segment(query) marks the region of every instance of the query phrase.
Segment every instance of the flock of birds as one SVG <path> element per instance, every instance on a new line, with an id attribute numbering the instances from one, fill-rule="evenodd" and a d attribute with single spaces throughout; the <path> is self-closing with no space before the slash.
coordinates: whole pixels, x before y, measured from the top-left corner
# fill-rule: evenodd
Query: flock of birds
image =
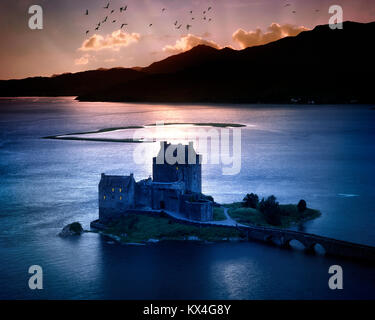
<path id="1" fill-rule="evenodd" d="M 110 8 L 110 2 L 108 2 L 106 6 L 102 8 L 109 11 L 109 12 L 102 21 L 99 21 L 94 29 L 97 31 L 99 30 L 101 26 L 107 22 L 108 18 L 116 12 L 116 9 Z M 193 15 L 193 10 L 190 10 L 189 13 L 190 14 L 189 19 L 189 23 L 187 23 L 185 27 L 188 32 L 193 25 L 191 24 L 199 19 Z M 208 17 L 208 15 L 212 9 L 210 5 L 206 10 L 202 11 L 201 20 L 211 22 L 212 18 Z M 183 24 L 177 20 L 174 23 L 174 28 L 178 30 L 182 28 Z M 128 6 L 126 5 L 117 10 L 121 13 L 127 12 Z M 129 25 L 126 23 L 121 23 L 120 30 Z M 286 3 L 283 7 L 291 7 L 291 3 Z M 86 8 L 85 15 L 89 16 L 89 10 Z M 112 23 L 116 23 L 118 20 L 113 18 L 111 21 Z M 168 9 L 162 8 L 160 13 L 163 13 Z M 150 23 L 147 27 L 152 27 L 154 23 Z M 91 30 L 86 30 L 86 34 L 87 36 Z M 296 15 L 296 10 L 293 10 L 292 13 Z M 320 10 L 316 8 L 315 12 L 319 12 Z"/>
<path id="2" fill-rule="evenodd" d="M 288 3 L 283 6 L 285 7 L 290 7 L 291 5 L 292 4 Z M 292 13 L 295 14 L 297 13 L 296 10 L 293 10 Z M 321 11 L 318 9 L 315 10 L 316 13 Z"/>
<path id="3" fill-rule="evenodd" d="M 111 9 L 110 6 L 110 2 L 108 2 L 106 6 L 102 8 L 109 11 L 109 12 L 102 21 L 99 21 L 94 29 L 98 31 L 102 25 L 106 23 L 108 19 L 112 14 L 116 12 L 116 9 Z M 211 5 L 207 9 L 202 12 L 202 14 L 201 19 L 204 21 L 211 22 L 212 18 L 208 17 L 208 15 L 212 9 Z M 194 11 L 190 10 L 189 23 L 187 23 L 185 27 L 189 32 L 189 30 L 193 25 L 192 26 L 193 21 L 197 21 L 196 17 L 192 15 Z M 174 23 L 174 28 L 178 30 L 182 28 L 183 24 L 176 20 Z M 127 11 L 128 7 L 127 5 L 124 6 L 119 8 L 118 10 L 121 14 L 122 13 Z M 121 23 L 120 28 L 121 29 L 129 24 L 125 23 Z M 167 9 L 162 7 L 161 12 L 162 13 L 164 13 Z M 87 16 L 89 15 L 89 11 L 90 10 L 86 9 L 85 14 Z M 116 23 L 118 19 L 111 19 L 112 23 Z M 154 23 L 150 23 L 147 27 L 152 27 Z M 91 30 L 87 30 L 85 35 L 88 35 L 90 31 Z"/>

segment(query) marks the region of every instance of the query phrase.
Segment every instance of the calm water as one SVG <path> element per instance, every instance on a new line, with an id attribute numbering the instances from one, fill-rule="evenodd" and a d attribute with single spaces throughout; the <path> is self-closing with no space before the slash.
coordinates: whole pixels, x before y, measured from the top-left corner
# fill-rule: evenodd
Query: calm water
<path id="1" fill-rule="evenodd" d="M 151 175 L 151 165 L 135 165 L 131 156 L 136 144 L 49 140 L 39 139 L 44 136 L 86 131 L 109 127 L 150 124 L 156 121 L 175 122 L 222 122 L 244 123 L 250 126 L 242 130 L 242 170 L 237 176 L 222 176 L 220 165 L 209 165 L 203 169 L 203 190 L 220 202 L 241 200 L 245 192 L 255 192 L 262 196 L 275 194 L 282 203 L 296 202 L 303 197 L 309 206 L 322 210 L 322 217 L 305 225 L 304 231 L 375 246 L 375 186 L 373 182 L 375 175 L 375 111 L 368 106 L 268 106 L 256 105 L 247 107 L 227 106 L 183 106 L 94 103 L 78 103 L 69 98 L 0 99 L 0 298 L 115 299 L 169 298 L 238 299 L 308 299 L 375 298 L 375 266 L 338 259 L 307 255 L 298 250 L 287 251 L 256 243 L 189 244 L 179 243 L 166 243 L 149 246 L 137 247 L 114 244 L 96 234 L 86 234 L 76 239 L 60 239 L 56 235 L 64 225 L 73 221 L 79 221 L 88 229 L 90 221 L 97 218 L 97 185 L 102 171 L 111 174 L 127 174 L 133 171 L 137 180 Z M 34 264 L 42 265 L 44 272 L 44 290 L 35 292 L 28 289 L 28 267 Z M 328 267 L 333 264 L 340 264 L 344 271 L 344 291 L 328 290 Z"/>

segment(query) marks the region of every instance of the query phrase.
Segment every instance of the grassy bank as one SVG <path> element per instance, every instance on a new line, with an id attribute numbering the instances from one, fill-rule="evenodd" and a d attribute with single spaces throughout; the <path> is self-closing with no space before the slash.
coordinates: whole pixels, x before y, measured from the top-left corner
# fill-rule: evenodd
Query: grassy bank
<path id="1" fill-rule="evenodd" d="M 226 217 L 224 213 L 224 208 L 220 207 L 214 207 L 213 212 L 213 217 L 214 221 L 221 221 L 226 220 Z"/>
<path id="2" fill-rule="evenodd" d="M 239 223 L 247 225 L 263 226 L 268 227 L 276 227 L 285 228 L 310 220 L 317 218 L 321 215 L 320 211 L 313 209 L 308 208 L 302 213 L 298 211 L 297 205 L 291 204 L 280 204 L 281 213 L 280 218 L 282 224 L 275 226 L 268 223 L 263 213 L 257 209 L 250 208 L 244 207 L 242 202 L 238 202 L 230 204 L 223 205 L 228 208 L 228 214 L 235 220 Z"/>
<path id="3" fill-rule="evenodd" d="M 206 241 L 225 241 L 231 238 L 240 238 L 244 237 L 243 233 L 235 229 L 224 228 L 220 227 L 202 227 L 178 223 L 166 217 L 160 216 L 153 216 L 137 214 L 129 214 L 110 224 L 104 232 L 116 236 L 123 242 L 138 243 L 149 241 L 149 239 L 166 240 L 187 240 L 192 239 Z"/>

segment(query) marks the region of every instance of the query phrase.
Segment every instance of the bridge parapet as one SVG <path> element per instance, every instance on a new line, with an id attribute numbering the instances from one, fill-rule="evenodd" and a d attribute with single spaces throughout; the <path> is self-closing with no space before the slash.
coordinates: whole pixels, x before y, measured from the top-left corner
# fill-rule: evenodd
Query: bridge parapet
<path id="1" fill-rule="evenodd" d="M 306 250 L 309 251 L 315 250 L 316 245 L 320 245 L 325 251 L 326 255 L 339 256 L 354 259 L 359 259 L 375 261 L 375 247 L 359 244 L 316 235 L 297 231 L 264 227 L 246 226 L 241 226 L 240 228 L 247 232 L 248 238 L 251 239 L 270 243 L 271 242 L 282 247 L 289 247 L 291 241 L 296 240 L 303 244 Z"/>

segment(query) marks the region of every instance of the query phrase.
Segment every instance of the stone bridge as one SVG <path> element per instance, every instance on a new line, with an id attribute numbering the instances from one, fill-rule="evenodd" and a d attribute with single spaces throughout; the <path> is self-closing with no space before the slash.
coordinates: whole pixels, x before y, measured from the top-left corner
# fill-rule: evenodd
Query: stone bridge
<path id="1" fill-rule="evenodd" d="M 275 244 L 285 248 L 289 247 L 292 240 L 296 240 L 303 244 L 306 251 L 315 251 L 317 245 L 320 245 L 325 250 L 325 254 L 335 256 L 339 256 L 352 259 L 361 259 L 375 261 L 375 247 L 344 241 L 302 232 L 296 231 L 264 227 L 260 227 L 244 226 L 237 227 L 245 232 L 246 232 L 249 240 L 255 240 Z"/>

